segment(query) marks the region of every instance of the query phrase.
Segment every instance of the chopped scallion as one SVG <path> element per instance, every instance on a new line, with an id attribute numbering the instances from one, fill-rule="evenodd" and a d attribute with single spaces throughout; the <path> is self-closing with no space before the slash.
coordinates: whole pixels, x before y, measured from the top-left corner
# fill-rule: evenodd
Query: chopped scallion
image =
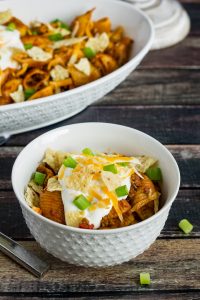
<path id="1" fill-rule="evenodd" d="M 63 36 L 59 33 L 55 33 L 57 34 L 53 34 L 48 36 L 49 40 L 54 41 L 59 41 L 63 39 Z"/>
<path id="2" fill-rule="evenodd" d="M 44 181 L 46 177 L 46 174 L 39 172 L 36 171 L 34 175 L 34 182 L 39 185 L 43 185 Z"/>
<path id="3" fill-rule="evenodd" d="M 117 174 L 118 173 L 117 168 L 115 164 L 109 164 L 111 165 L 107 165 L 103 167 L 103 170 L 106 171 L 111 172 L 115 174 Z"/>
<path id="4" fill-rule="evenodd" d="M 73 168 L 74 169 L 75 168 L 77 164 L 76 160 L 75 160 L 70 156 L 66 158 L 63 162 L 63 163 L 65 166 L 66 167 Z"/>
<path id="5" fill-rule="evenodd" d="M 73 200 L 73 204 L 81 210 L 84 210 L 90 206 L 91 204 L 84 195 L 80 195 L 78 196 Z"/>
<path id="6" fill-rule="evenodd" d="M 125 167 L 129 165 L 129 162 L 118 162 L 117 164 L 121 166 Z"/>
<path id="7" fill-rule="evenodd" d="M 61 22 L 60 27 L 66 29 L 66 30 L 70 30 L 70 28 L 68 24 Z"/>
<path id="8" fill-rule="evenodd" d="M 151 167 L 146 171 L 146 174 L 151 180 L 156 181 L 161 181 L 162 179 L 162 173 L 160 168 L 158 167 Z"/>
<path id="9" fill-rule="evenodd" d="M 140 284 L 143 285 L 149 285 L 151 282 L 150 275 L 151 274 L 142 272 L 141 274 L 140 272 Z"/>
<path id="10" fill-rule="evenodd" d="M 32 48 L 33 46 L 34 45 L 30 43 L 28 44 L 24 44 L 25 51 L 26 50 L 28 50 Z"/>
<path id="11" fill-rule="evenodd" d="M 85 155 L 94 156 L 94 154 L 91 149 L 87 148 L 84 148 L 82 151 L 83 154 Z"/>
<path id="12" fill-rule="evenodd" d="M 186 219 L 184 219 L 180 221 L 179 224 L 178 223 L 180 229 L 186 234 L 190 233 L 193 229 L 193 225 Z"/>
<path id="13" fill-rule="evenodd" d="M 12 22 L 8 24 L 6 29 L 10 31 L 14 31 L 16 28 L 16 27 L 15 23 Z"/>
<path id="14" fill-rule="evenodd" d="M 129 192 L 127 187 L 128 186 L 125 185 L 121 186 L 115 189 L 115 192 L 118 197 L 122 197 L 128 195 Z"/>
<path id="15" fill-rule="evenodd" d="M 89 58 L 87 59 L 92 59 L 96 54 L 92 48 L 86 47 L 84 48 L 83 49 L 83 50 L 85 57 Z"/>
<path id="16" fill-rule="evenodd" d="M 31 89 L 26 89 L 24 92 L 25 98 L 26 100 L 30 98 L 36 91 L 34 88 L 29 88 Z"/>
<path id="17" fill-rule="evenodd" d="M 55 19 L 50 22 L 52 23 L 57 23 L 61 21 L 59 19 Z"/>

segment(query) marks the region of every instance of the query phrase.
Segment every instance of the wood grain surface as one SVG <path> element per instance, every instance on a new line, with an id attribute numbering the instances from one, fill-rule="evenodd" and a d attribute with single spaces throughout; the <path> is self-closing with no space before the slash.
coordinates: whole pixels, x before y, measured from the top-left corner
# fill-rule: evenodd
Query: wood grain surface
<path id="1" fill-rule="evenodd" d="M 159 51 L 150 52 L 136 71 L 131 74 L 123 83 L 110 93 L 78 115 L 57 124 L 41 129 L 11 137 L 6 144 L 0 148 L 0 230 L 17 240 L 29 249 L 51 264 L 50 270 L 42 279 L 38 279 L 20 267 L 0 252 L 0 300 L 11 299 L 83 299 L 106 299 L 110 300 L 133 299 L 145 300 L 150 299 L 169 300 L 200 300 L 200 294 L 200 96 L 200 0 L 183 0 L 181 1 L 191 17 L 191 31 L 188 37 L 178 45 Z M 14 161 L 18 154 L 28 142 L 50 129 L 69 124 L 80 122 L 93 122 L 96 121 L 117 123 L 144 131 L 164 143 L 177 160 L 181 174 L 181 188 L 171 210 L 165 226 L 156 242 L 145 252 L 129 262 L 118 266 L 101 269 L 96 269 L 77 267 L 62 262 L 46 253 L 34 240 L 25 224 L 18 202 L 12 190 L 11 181 L 11 172 Z M 184 235 L 177 226 L 178 222 L 184 218 L 188 218 L 195 227 L 190 235 Z M 143 271 L 150 272 L 152 281 L 150 287 L 140 287 L 138 274 Z"/>

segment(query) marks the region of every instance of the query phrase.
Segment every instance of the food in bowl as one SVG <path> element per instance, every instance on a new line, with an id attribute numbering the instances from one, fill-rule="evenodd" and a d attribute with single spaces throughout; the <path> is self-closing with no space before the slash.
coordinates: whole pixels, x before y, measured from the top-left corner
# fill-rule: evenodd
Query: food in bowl
<path id="1" fill-rule="evenodd" d="M 175 160 L 166 147 L 150 136 L 138 130 L 115 124 L 93 122 L 91 123 L 82 123 L 64 126 L 47 132 L 38 137 L 27 145 L 19 154 L 14 164 L 12 172 L 12 183 L 15 194 L 20 204 L 25 221 L 32 235 L 41 246 L 54 256 L 64 261 L 78 265 L 94 267 L 104 267 L 118 264 L 129 260 L 145 251 L 156 239 L 163 228 L 168 216 L 171 206 L 175 199 L 179 189 L 180 183 L 180 174 L 178 166 Z M 128 157 L 134 157 L 141 160 L 141 154 L 147 157 L 155 157 L 162 172 L 161 195 L 159 198 L 159 210 L 152 216 L 145 220 L 129 226 L 104 230 L 100 229 L 90 230 L 65 225 L 51 220 L 37 213 L 30 207 L 25 199 L 24 193 L 29 183 L 31 176 L 35 173 L 38 166 L 45 157 L 45 153 L 48 148 L 58 150 L 64 152 L 68 151 L 71 154 L 80 154 L 85 147 L 89 147 L 96 156 L 96 149 L 101 153 L 121 153 Z M 55 172 L 56 175 L 65 158 L 63 155 L 59 161 L 57 157 L 52 157 L 52 162 L 57 161 Z M 53 172 L 54 166 L 50 164 Z M 138 172 L 143 173 L 137 167 Z M 151 162 L 151 167 L 155 167 Z M 48 163 L 52 163 L 50 159 Z"/>
<path id="2" fill-rule="evenodd" d="M 43 160 L 41 161 L 28 184 L 25 193 L 25 198 L 30 207 L 35 211 L 53 221 L 70 226 L 86 229 L 109 229 L 127 226 L 137 223 L 146 219 L 155 214 L 159 208 L 159 200 L 161 193 L 159 184 L 162 179 L 161 169 L 157 166 L 157 162 L 154 158 L 147 156 L 125 156 L 121 154 L 95 152 L 88 148 L 84 148 L 81 153 L 70 153 L 49 149 L 46 150 Z"/>
<path id="3" fill-rule="evenodd" d="M 0 12 L 0 105 L 23 102 L 27 100 L 32 100 L 48 96 L 69 90 L 93 81 L 106 75 L 117 69 L 128 61 L 133 40 L 126 35 L 122 26 L 111 29 L 111 20 L 107 17 L 92 21 L 93 8 L 82 15 L 75 17 L 70 25 L 59 19 L 44 23 L 37 21 L 31 22 L 29 26 L 25 24 L 20 20 L 13 16 L 10 10 Z"/>

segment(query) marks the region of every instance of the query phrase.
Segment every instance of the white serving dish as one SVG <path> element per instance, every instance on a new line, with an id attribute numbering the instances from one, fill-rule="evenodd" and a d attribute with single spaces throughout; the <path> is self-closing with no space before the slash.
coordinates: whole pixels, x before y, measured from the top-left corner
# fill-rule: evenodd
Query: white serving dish
<path id="1" fill-rule="evenodd" d="M 94 17 L 95 19 L 107 16 L 109 16 L 114 27 L 118 25 L 123 25 L 126 31 L 126 34 L 133 38 L 135 42 L 131 54 L 130 61 L 117 70 L 108 75 L 93 82 L 69 91 L 32 101 L 28 102 L 0 106 L 0 136 L 8 137 L 9 135 L 34 129 L 52 124 L 67 118 L 79 112 L 95 101 L 99 99 L 116 87 L 121 82 L 135 69 L 150 49 L 153 41 L 154 33 L 151 21 L 140 11 L 129 4 L 120 1 L 112 0 L 89 0 L 85 1 L 81 0 L 41 0 L 6 0 L 0 2 L 0 11 L 10 8 L 15 15 L 27 23 L 36 19 L 43 21 L 49 21 L 56 18 L 60 18 L 69 22 L 76 16 L 96 6 Z"/>
<path id="2" fill-rule="evenodd" d="M 35 139 L 25 147 L 19 155 L 14 164 L 12 172 L 12 183 L 14 191 L 19 201 L 25 219 L 28 227 L 36 240 L 47 252 L 64 261 L 78 265 L 97 267 L 108 266 L 122 263 L 131 259 L 143 252 L 155 241 L 163 227 L 167 218 L 171 206 L 178 192 L 180 183 L 180 173 L 176 162 L 172 155 L 163 145 L 153 138 L 137 130 L 119 125 L 103 123 L 81 123 L 83 124 L 68 125 L 48 132 Z M 122 153 L 126 155 L 148 155 L 157 158 L 163 174 L 162 195 L 162 207 L 155 215 L 144 221 L 130 226 L 117 229 L 101 230 L 88 230 L 70 227 L 56 223 L 34 212 L 27 204 L 24 198 L 24 191 L 32 174 L 41 160 L 47 147 L 68 151 L 81 151 L 84 147 L 89 147 L 95 151 L 110 151 Z"/>

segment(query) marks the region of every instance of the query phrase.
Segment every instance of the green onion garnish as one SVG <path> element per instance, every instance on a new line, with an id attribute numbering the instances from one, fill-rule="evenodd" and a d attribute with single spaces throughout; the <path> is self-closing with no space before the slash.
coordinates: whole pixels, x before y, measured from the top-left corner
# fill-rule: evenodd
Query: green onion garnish
<path id="1" fill-rule="evenodd" d="M 34 88 L 29 88 L 31 89 L 26 89 L 24 92 L 25 98 L 26 100 L 30 98 L 36 91 Z"/>
<path id="2" fill-rule="evenodd" d="M 28 44 L 24 44 L 25 51 L 26 50 L 28 50 L 32 48 L 33 46 L 34 45 L 30 43 Z"/>
<path id="3" fill-rule="evenodd" d="M 117 174 L 118 172 L 116 167 L 115 164 L 109 164 L 111 165 L 107 165 L 103 167 L 104 172 L 105 171 L 112 172 L 112 173 Z"/>
<path id="4" fill-rule="evenodd" d="M 60 27 L 65 29 L 70 30 L 70 28 L 68 24 L 61 22 Z"/>
<path id="5" fill-rule="evenodd" d="M 34 175 L 34 182 L 39 185 L 43 185 L 43 184 L 46 176 L 47 175 L 40 172 L 38 172 L 36 171 Z"/>
<path id="6" fill-rule="evenodd" d="M 85 57 L 89 58 L 87 59 L 92 59 L 96 54 L 91 48 L 87 47 L 86 47 L 84 48 L 83 49 L 83 50 Z"/>
<path id="7" fill-rule="evenodd" d="M 55 19 L 50 22 L 51 23 L 57 23 L 61 21 L 59 19 Z"/>
<path id="8" fill-rule="evenodd" d="M 127 187 L 128 186 L 125 185 L 121 186 L 115 189 L 115 192 L 118 197 L 122 197 L 128 195 L 129 192 Z"/>
<path id="9" fill-rule="evenodd" d="M 118 162 L 117 164 L 121 166 L 125 167 L 129 165 L 129 162 Z"/>
<path id="10" fill-rule="evenodd" d="M 10 31 L 14 31 L 16 28 L 15 23 L 12 22 L 8 24 L 6 29 Z"/>
<path id="11" fill-rule="evenodd" d="M 84 210 L 90 206 L 91 204 L 84 195 L 80 195 L 78 196 L 73 200 L 73 204 L 81 210 Z"/>
<path id="12" fill-rule="evenodd" d="M 161 169 L 157 167 L 150 167 L 146 172 L 146 174 L 151 180 L 156 181 L 160 181 L 162 180 L 162 176 Z"/>
<path id="13" fill-rule="evenodd" d="M 84 148 L 82 151 L 83 154 L 85 155 L 94 156 L 94 154 L 91 149 L 87 148 Z"/>
<path id="14" fill-rule="evenodd" d="M 141 274 L 140 272 L 140 284 L 143 285 L 149 285 L 151 282 L 150 275 L 151 274 L 142 272 Z"/>
<path id="15" fill-rule="evenodd" d="M 37 35 L 39 33 L 35 30 L 34 29 L 31 33 L 33 34 L 31 35 Z"/>
<path id="16" fill-rule="evenodd" d="M 62 28 L 69 30 L 70 30 L 70 29 L 69 25 L 65 23 L 58 19 L 54 19 L 56 20 L 53 20 L 49 23 L 58 23 L 58 25 Z"/>
<path id="17" fill-rule="evenodd" d="M 59 33 L 55 33 L 57 34 L 53 34 L 48 36 L 49 40 L 54 41 L 59 41 L 63 39 L 63 36 Z"/>
<path id="18" fill-rule="evenodd" d="M 75 168 L 77 164 L 76 160 L 75 160 L 70 156 L 66 158 L 63 162 L 63 163 L 65 166 L 66 167 L 73 168 L 74 169 Z"/>
<path id="19" fill-rule="evenodd" d="M 190 233 L 193 229 L 193 225 L 186 219 L 184 219 L 180 221 L 178 225 L 181 230 L 186 234 Z"/>

